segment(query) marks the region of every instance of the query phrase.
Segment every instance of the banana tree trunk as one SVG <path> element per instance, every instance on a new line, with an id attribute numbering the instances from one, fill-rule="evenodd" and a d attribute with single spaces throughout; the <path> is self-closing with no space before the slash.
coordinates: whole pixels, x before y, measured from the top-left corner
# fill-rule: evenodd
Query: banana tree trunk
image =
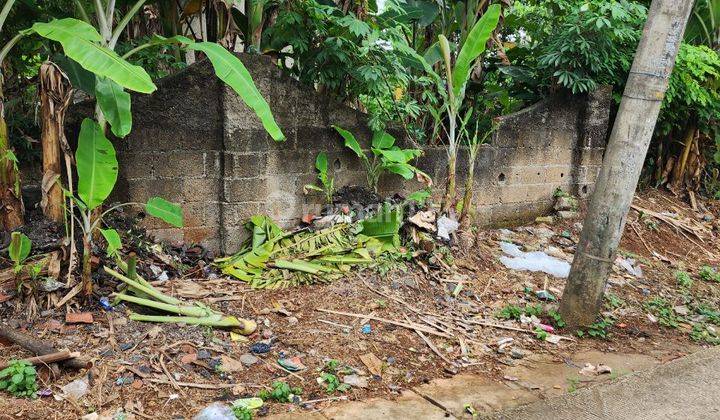
<path id="1" fill-rule="evenodd" d="M 672 183 L 676 186 L 682 186 L 685 176 L 688 158 L 695 139 L 697 130 L 694 124 L 687 129 L 684 142 L 683 150 L 673 172 L 673 179 Z"/>
<path id="2" fill-rule="evenodd" d="M 252 48 L 254 52 L 260 52 L 263 26 L 263 14 L 266 0 L 247 0 L 246 5 L 248 20 L 248 34 L 247 39 L 249 39 L 247 47 Z"/>
<path id="3" fill-rule="evenodd" d="M 473 204 L 473 191 L 474 181 L 475 157 L 476 153 L 471 153 L 470 158 L 466 182 L 464 188 L 464 194 L 462 204 L 462 209 L 459 221 L 461 229 L 467 229 L 470 227 L 475 211 Z"/>
<path id="4" fill-rule="evenodd" d="M 11 159 L 9 154 L 10 150 L 8 131 L 4 113 L 4 100 L 2 80 L 2 75 L 0 75 L 0 206 L 0 221 L 3 230 L 8 231 L 14 230 L 24 224 L 24 208 L 20 188 L 19 174 L 16 170 L 16 165 Z"/>
<path id="5" fill-rule="evenodd" d="M 71 90 L 67 81 L 60 70 L 53 63 L 47 62 L 40 67 L 40 90 L 42 126 L 41 137 L 43 165 L 42 199 L 41 206 L 46 217 L 55 222 L 60 223 L 64 222 L 64 198 L 62 189 L 57 181 L 61 173 L 61 159 L 60 140 L 63 136 L 64 116 L 71 97 Z"/>

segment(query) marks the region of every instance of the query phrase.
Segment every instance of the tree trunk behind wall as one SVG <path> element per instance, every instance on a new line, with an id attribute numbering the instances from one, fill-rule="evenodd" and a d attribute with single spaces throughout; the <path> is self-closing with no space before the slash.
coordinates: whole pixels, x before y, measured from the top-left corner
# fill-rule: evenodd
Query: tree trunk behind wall
<path id="1" fill-rule="evenodd" d="M 19 185 L 19 175 L 15 169 L 15 165 L 9 158 L 8 153 L 10 150 L 8 130 L 5 119 L 4 108 L 4 99 L 2 81 L 2 76 L 0 73 L 0 207 L 0 220 L 2 231 L 10 231 L 16 229 L 24 224 L 24 208 Z"/>
<path id="2" fill-rule="evenodd" d="M 686 24 L 693 4 L 693 0 L 653 0 L 643 34 L 634 61 L 606 151 L 601 171 L 596 184 L 559 311 L 570 327 L 591 325 L 602 309 L 605 286 L 622 234 L 628 213 L 665 93 Z"/>

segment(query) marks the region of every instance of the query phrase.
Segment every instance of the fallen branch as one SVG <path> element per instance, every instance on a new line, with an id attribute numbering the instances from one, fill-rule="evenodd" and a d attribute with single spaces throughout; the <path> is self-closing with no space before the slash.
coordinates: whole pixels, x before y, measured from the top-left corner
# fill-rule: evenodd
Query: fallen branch
<path id="1" fill-rule="evenodd" d="M 1 337 L 26 349 L 37 355 L 41 356 L 56 353 L 59 351 L 41 340 L 35 338 L 5 326 L 0 326 L 0 337 Z M 82 360 L 78 357 L 76 357 L 61 361 L 62 365 L 74 369 L 83 369 L 88 368 L 91 364 L 89 361 Z"/>
<path id="2" fill-rule="evenodd" d="M 417 331 L 421 331 L 430 334 L 446 338 L 454 338 L 447 334 L 431 329 L 419 324 L 409 324 L 404 322 L 363 314 L 358 314 L 324 309 L 318 308 L 315 310 L 322 312 L 351 317 L 378 321 L 398 326 Z"/>
<path id="3" fill-rule="evenodd" d="M 238 386 L 248 387 L 263 388 L 260 386 L 241 383 L 229 384 L 208 384 L 200 383 L 178 382 L 176 380 L 175 384 L 181 387 L 185 387 L 192 388 L 212 390 L 225 389 L 230 389 L 234 388 Z M 170 381 L 166 379 L 156 378 L 144 378 L 143 381 L 154 383 L 173 385 Z"/>
<path id="4" fill-rule="evenodd" d="M 80 352 L 60 351 L 62 352 L 57 352 L 29 358 L 21 359 L 21 361 L 34 365 L 50 365 L 48 364 L 64 361 L 75 358 L 80 357 Z M 7 368 L 9 365 L 9 363 L 0 363 L 0 370 Z"/>

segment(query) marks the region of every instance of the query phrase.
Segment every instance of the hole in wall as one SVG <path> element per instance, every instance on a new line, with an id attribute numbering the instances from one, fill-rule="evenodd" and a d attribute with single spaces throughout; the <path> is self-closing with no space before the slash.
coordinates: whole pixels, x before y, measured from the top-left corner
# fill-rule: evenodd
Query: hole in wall
<path id="1" fill-rule="evenodd" d="M 500 182 L 504 182 L 506 179 L 506 175 L 504 173 L 500 173 L 498 177 L 498 181 Z"/>
<path id="2" fill-rule="evenodd" d="M 582 194 L 584 195 L 588 194 L 588 186 L 586 185 L 584 185 L 581 189 Z"/>
<path id="3" fill-rule="evenodd" d="M 560 176 L 562 179 L 564 177 L 564 173 L 561 173 Z"/>
<path id="4" fill-rule="evenodd" d="M 334 163 L 333 161 L 333 166 L 335 170 L 340 170 L 342 166 L 340 159 L 335 159 Z"/>

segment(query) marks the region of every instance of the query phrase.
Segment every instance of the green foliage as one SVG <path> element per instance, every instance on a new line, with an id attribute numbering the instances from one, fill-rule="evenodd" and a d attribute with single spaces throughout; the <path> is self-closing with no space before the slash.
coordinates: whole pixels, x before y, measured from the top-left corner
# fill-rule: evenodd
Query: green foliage
<path id="1" fill-rule="evenodd" d="M 705 265 L 700 269 L 699 274 L 700 278 L 706 281 L 708 281 L 720 283 L 720 274 L 717 270 L 712 267 Z"/>
<path id="2" fill-rule="evenodd" d="M 380 177 L 387 172 L 399 175 L 407 180 L 412 179 L 417 173 L 429 180 L 429 177 L 411 164 L 409 162 L 422 154 L 422 151 L 417 149 L 401 149 L 395 145 L 396 139 L 388 133 L 384 132 L 378 132 L 374 133 L 371 143 L 371 158 L 364 152 L 359 142 L 352 133 L 337 126 L 333 126 L 344 140 L 344 144 L 356 154 L 365 167 L 368 185 L 373 191 L 377 192 L 378 184 Z"/>
<path id="3" fill-rule="evenodd" d="M 26 362 L 18 360 L 11 360 L 8 367 L 0 371 L 0 390 L 4 390 L 16 397 L 36 398 L 38 388 L 35 367 Z"/>
<path id="4" fill-rule="evenodd" d="M 253 412 L 249 408 L 241 406 L 233 406 L 232 409 L 233 413 L 238 420 L 252 420 L 253 418 Z"/>
<path id="5" fill-rule="evenodd" d="M 216 76 L 233 89 L 240 97 L 255 113 L 261 121 L 265 129 L 275 141 L 282 141 L 286 138 L 275 121 L 269 105 L 260 93 L 254 83 L 251 76 L 239 58 L 217 43 L 208 42 L 188 43 L 187 48 L 193 50 L 201 51 L 205 53 L 214 67 Z"/>
<path id="6" fill-rule="evenodd" d="M 115 229 L 100 229 L 101 234 L 105 239 L 107 243 L 107 247 L 106 252 L 109 257 L 114 257 L 119 255 L 118 253 L 122 246 L 121 239 L 118 233 Z"/>
<path id="7" fill-rule="evenodd" d="M 321 376 L 321 381 L 325 384 L 327 393 L 330 394 L 337 392 L 344 392 L 351 388 L 348 384 L 340 383 L 338 377 L 334 374 L 325 372 Z"/>
<path id="8" fill-rule="evenodd" d="M 720 345 L 720 337 L 717 333 L 715 329 L 710 329 L 707 325 L 700 323 L 694 323 L 690 335 L 691 339 L 697 342 L 704 343 L 712 345 Z"/>
<path id="9" fill-rule="evenodd" d="M 103 38 L 90 24 L 73 18 L 65 18 L 45 23 L 41 22 L 35 23 L 30 30 L 26 31 L 27 34 L 34 32 L 43 37 L 58 42 L 62 45 L 65 55 L 78 63 L 84 68 L 98 76 L 110 78 L 122 87 L 138 92 L 145 93 L 152 93 L 156 88 L 150 77 L 143 68 L 131 64 L 121 58 L 113 51 L 101 45 Z"/>
<path id="10" fill-rule="evenodd" d="M 584 330 L 579 330 L 575 333 L 581 338 L 587 336 L 598 339 L 605 339 L 609 338 L 610 334 L 609 329 L 614 326 L 615 322 L 612 318 L 606 317 L 590 325 Z"/>
<path id="11" fill-rule="evenodd" d="M 261 390 L 258 395 L 262 400 L 266 401 L 273 400 L 280 403 L 285 403 L 292 402 L 294 396 L 298 396 L 302 394 L 302 388 L 296 387 L 290 387 L 286 382 L 278 381 L 272 383 L 272 391 Z"/>
<path id="12" fill-rule="evenodd" d="M 689 288 L 693 285 L 693 281 L 691 277 L 688 272 L 682 271 L 678 271 L 675 275 L 678 285 L 679 285 L 684 288 Z"/>
<path id="13" fill-rule="evenodd" d="M 484 53 L 487 43 L 492 33 L 498 25 L 501 9 L 500 4 L 492 4 L 485 12 L 477 23 L 472 28 L 464 42 L 456 59 L 452 74 L 452 83 L 453 93 L 455 97 L 462 101 L 467 83 L 469 79 L 473 62 Z"/>
<path id="14" fill-rule="evenodd" d="M 610 310 L 614 310 L 624 306 L 626 303 L 625 301 L 616 295 L 612 293 L 609 293 L 605 295 L 605 306 Z"/>
<path id="15" fill-rule="evenodd" d="M 160 197 L 151 197 L 145 205 L 145 209 L 149 215 L 160 219 L 176 227 L 183 227 L 183 216 L 181 207 Z"/>
<path id="16" fill-rule="evenodd" d="M 705 46 L 696 46 L 682 43 L 676 60 L 676 64 L 670 79 L 658 123 L 662 134 L 667 134 L 677 127 L 682 128 L 692 124 L 696 126 L 703 132 L 708 134 L 717 129 L 717 117 L 720 113 L 720 57 L 717 52 Z"/>
<path id="17" fill-rule="evenodd" d="M 539 327 L 534 328 L 534 332 L 536 336 L 536 338 L 542 341 L 544 341 L 548 338 L 550 334 L 546 331 Z"/>
<path id="18" fill-rule="evenodd" d="M 557 328 L 562 328 L 566 326 L 566 322 L 565 322 L 560 313 L 554 310 L 551 310 L 547 312 L 549 317 L 552 321 L 553 325 Z"/>
<path id="19" fill-rule="evenodd" d="M 239 420 L 252 420 L 254 415 L 254 411 L 258 409 L 263 406 L 263 399 L 255 397 L 249 398 L 242 398 L 237 400 L 233 402 L 232 406 L 232 410 L 235 416 Z"/>
<path id="20" fill-rule="evenodd" d="M 647 311 L 656 316 L 660 325 L 671 328 L 677 328 L 679 325 L 679 321 L 671 305 L 667 300 L 660 297 L 655 297 L 650 299 L 643 304 L 643 308 Z"/>
<path id="21" fill-rule="evenodd" d="M 374 258 L 385 251 L 382 242 L 365 234 L 361 235 L 357 234 L 360 227 L 356 225 L 340 224 L 314 232 L 304 231 L 286 233 L 265 216 L 253 216 L 245 226 L 252 234 L 237 254 L 216 260 L 223 273 L 249 283 L 252 288 L 276 288 L 321 282 L 328 282 L 341 277 L 354 266 L 373 262 Z"/>
<path id="22" fill-rule="evenodd" d="M 18 232 L 12 232 L 11 237 L 11 241 L 8 249 L 9 257 L 13 261 L 15 270 L 18 271 L 30 254 L 31 248 L 31 241 L 25 234 Z"/>
<path id="23" fill-rule="evenodd" d="M 80 205 L 90 211 L 102 204 L 112 191 L 117 180 L 118 166 L 115 150 L 111 142 L 106 138 L 100 125 L 94 121 L 86 118 L 82 123 L 75 157 L 77 165 L 78 182 L 77 191 Z"/>
<path id="24" fill-rule="evenodd" d="M 334 178 L 328 176 L 328 160 L 326 152 L 320 152 L 316 158 L 315 166 L 318 173 L 317 177 L 320 182 L 320 186 L 308 184 L 303 187 L 304 193 L 307 194 L 309 190 L 312 190 L 320 192 L 324 194 L 326 203 L 331 204 L 333 200 L 333 196 L 335 191 L 334 184 Z"/>
<path id="25" fill-rule="evenodd" d="M 279 9 L 275 23 L 264 32 L 263 49 L 278 52 L 282 56 L 288 55 L 294 60 L 286 69 L 307 85 L 318 86 L 324 93 L 332 95 L 342 101 L 360 101 L 369 112 L 372 129 L 383 131 L 390 120 L 398 123 L 413 122 L 419 115 L 422 109 L 414 96 L 405 94 L 411 84 L 427 83 L 426 79 L 412 75 L 402 47 L 407 48 L 406 32 L 396 22 L 384 19 L 360 19 L 353 11 L 346 12 L 331 2 L 310 0 L 284 3 Z M 290 46 L 292 53 L 287 52 Z"/>
<path id="26" fill-rule="evenodd" d="M 113 134 L 118 137 L 123 138 L 131 131 L 132 125 L 131 102 L 130 94 L 124 91 L 122 87 L 110 79 L 97 76 L 95 86 L 95 95 L 99 106 L 104 116 L 110 124 Z"/>
<path id="27" fill-rule="evenodd" d="M 515 2 L 507 19 L 506 26 L 512 28 L 512 35 L 516 40 L 516 47 L 507 54 L 515 65 L 503 70 L 520 87 L 535 91 L 550 87 L 555 84 L 565 87 L 575 93 L 593 91 L 599 84 L 610 84 L 620 87 L 624 85 L 645 20 L 647 8 L 639 2 L 628 0 L 532 0 L 525 2 Z"/>
<path id="28" fill-rule="evenodd" d="M 497 318 L 510 320 L 511 319 L 519 320 L 521 317 L 521 315 L 530 316 L 534 316 L 538 317 L 543 315 L 543 311 L 542 305 L 538 304 L 532 305 L 526 305 L 525 308 L 522 308 L 517 305 L 507 304 L 496 314 Z"/>

